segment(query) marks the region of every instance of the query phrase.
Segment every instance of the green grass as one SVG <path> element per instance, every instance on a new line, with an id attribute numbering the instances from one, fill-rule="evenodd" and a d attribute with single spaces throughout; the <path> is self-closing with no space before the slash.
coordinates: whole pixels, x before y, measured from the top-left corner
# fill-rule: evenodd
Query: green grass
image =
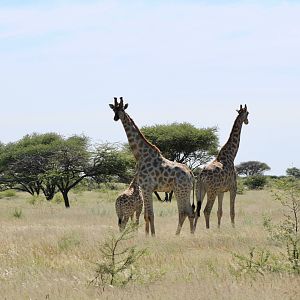
<path id="1" fill-rule="evenodd" d="M 14 197 L 16 196 L 16 192 L 13 190 L 6 190 L 1 192 L 0 193 L 0 199 L 5 198 L 9 198 Z"/>
<path id="2" fill-rule="evenodd" d="M 300 299 L 300 277 L 283 274 L 268 274 L 257 279 L 250 278 L 236 279 L 230 270 L 234 253 L 247 255 L 251 247 L 262 249 L 266 247 L 275 253 L 280 253 L 281 249 L 269 241 L 263 226 L 263 214 L 270 215 L 275 222 L 281 218 L 281 205 L 273 200 L 269 191 L 245 191 L 243 195 L 238 195 L 236 201 L 236 229 L 231 227 L 229 213 L 229 194 L 224 197 L 222 225 L 217 229 L 216 202 L 211 217 L 211 229 L 206 230 L 202 211 L 194 237 L 189 234 L 189 223 L 186 219 L 180 236 L 175 236 L 178 219 L 177 206 L 175 198 L 171 203 L 154 202 L 156 238 L 145 237 L 142 216 L 140 221 L 142 225 L 133 243 L 147 249 L 147 254 L 140 258 L 137 270 L 138 274 L 137 279 L 123 288 L 109 287 L 103 291 L 88 284 L 95 274 L 95 263 L 101 261 L 99 247 L 110 232 L 117 233 L 118 228 L 114 202 L 120 190 L 103 189 L 96 192 L 82 192 L 70 195 L 71 208 L 66 210 L 61 202 L 38 201 L 38 205 L 30 204 L 30 195 L 18 193 L 14 197 L 0 199 L 0 289 L 2 299 L 170 299 L 178 298 L 189 299 Z M 23 212 L 21 218 L 12 218 L 12 212 L 16 209 Z"/>

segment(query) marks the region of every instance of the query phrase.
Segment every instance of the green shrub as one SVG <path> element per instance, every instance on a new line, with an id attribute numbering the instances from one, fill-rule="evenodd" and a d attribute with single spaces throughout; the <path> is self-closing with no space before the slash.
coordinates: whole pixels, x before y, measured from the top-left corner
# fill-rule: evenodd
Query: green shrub
<path id="1" fill-rule="evenodd" d="M 250 176 L 245 179 L 244 184 L 251 190 L 259 189 L 263 189 L 267 182 L 267 180 L 265 176 L 261 175 L 256 175 L 254 176 Z"/>
<path id="2" fill-rule="evenodd" d="M 286 250 L 279 255 L 272 255 L 269 250 L 261 250 L 257 253 L 255 253 L 255 248 L 250 249 L 249 256 L 234 254 L 234 262 L 235 264 L 232 269 L 235 276 L 240 276 L 244 274 L 249 274 L 253 276 L 257 274 L 263 275 L 267 272 L 285 272 L 300 275 L 300 185 L 299 181 L 288 178 L 275 181 L 274 184 L 276 189 L 274 193 L 275 200 L 280 202 L 284 210 L 282 219 L 278 224 L 273 224 L 271 218 L 267 216 L 264 216 L 263 225 L 269 235 L 270 240 L 275 241 L 277 246 Z"/>
<path id="3" fill-rule="evenodd" d="M 286 252 L 284 257 L 286 261 L 286 269 L 294 273 L 300 274 L 300 184 L 298 180 L 291 178 L 284 178 L 286 179 L 277 180 L 275 184 L 276 188 L 277 188 L 274 193 L 275 199 L 280 202 L 284 210 L 284 218 L 279 224 L 272 224 L 271 218 L 265 217 L 264 222 L 264 226 L 268 232 L 271 239 L 286 247 Z"/>
<path id="4" fill-rule="evenodd" d="M 255 246 L 249 250 L 249 255 L 243 255 L 234 253 L 233 255 L 234 259 L 234 263 L 231 267 L 231 273 L 237 277 L 240 277 L 244 275 L 249 275 L 250 277 L 254 277 L 258 274 L 263 276 L 267 273 L 272 272 L 278 272 L 282 270 L 281 265 L 276 257 L 272 255 L 268 250 L 263 249 L 256 251 Z"/>
<path id="5" fill-rule="evenodd" d="M 237 194 L 244 194 L 244 188 L 245 190 L 244 185 L 244 184 L 242 180 L 237 180 Z"/>
<path id="6" fill-rule="evenodd" d="M 53 203 L 59 204 L 64 202 L 63 196 L 60 194 L 55 194 L 55 195 L 52 200 Z"/>
<path id="7" fill-rule="evenodd" d="M 123 245 L 127 240 L 132 239 L 138 227 L 134 224 L 129 224 L 121 233 L 116 236 L 112 234 L 107 238 L 103 245 L 101 245 L 100 251 L 102 255 L 101 261 L 95 265 L 97 265 L 95 277 L 90 282 L 90 284 L 94 284 L 103 288 L 107 285 L 124 285 L 133 279 L 133 273 L 134 267 L 138 259 L 146 253 L 146 249 L 138 250 L 135 245 L 129 246 Z"/>
<path id="8" fill-rule="evenodd" d="M 43 201 L 43 197 L 35 195 L 31 196 L 30 198 L 28 198 L 27 202 L 32 205 L 35 205 L 42 202 Z"/>

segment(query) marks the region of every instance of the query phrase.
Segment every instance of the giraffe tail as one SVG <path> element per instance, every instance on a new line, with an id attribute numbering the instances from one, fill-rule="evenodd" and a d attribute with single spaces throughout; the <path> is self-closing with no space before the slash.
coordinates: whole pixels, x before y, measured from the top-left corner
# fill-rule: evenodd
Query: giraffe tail
<path id="1" fill-rule="evenodd" d="M 202 204 L 202 198 L 203 200 L 202 194 L 204 190 L 204 186 L 202 182 L 201 182 L 199 178 L 199 182 L 196 187 L 197 199 L 197 210 L 196 208 L 197 217 L 200 217 L 200 212 Z"/>
<path id="2" fill-rule="evenodd" d="M 193 189 L 192 187 L 193 193 L 193 197 L 192 208 L 194 214 L 195 211 L 195 202 L 194 204 L 195 200 L 195 177 L 193 177 Z"/>
<path id="3" fill-rule="evenodd" d="M 195 185 L 196 185 L 196 191 L 197 205 L 195 217 L 193 227 L 193 233 L 195 232 L 197 224 L 198 218 L 200 217 L 200 213 L 202 202 L 202 194 L 204 190 L 204 184 L 200 181 L 199 176 L 198 178 Z"/>

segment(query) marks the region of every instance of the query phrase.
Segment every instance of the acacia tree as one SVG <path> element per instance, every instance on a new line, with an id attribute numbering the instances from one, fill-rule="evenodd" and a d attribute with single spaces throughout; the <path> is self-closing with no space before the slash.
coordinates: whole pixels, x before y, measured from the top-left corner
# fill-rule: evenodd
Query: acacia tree
<path id="1" fill-rule="evenodd" d="M 63 197 L 66 209 L 70 207 L 70 204 L 68 195 L 69 191 L 73 188 L 86 177 L 89 175 L 85 172 L 89 169 L 90 152 L 88 150 L 88 139 L 85 135 L 79 136 L 74 135 L 69 138 L 61 140 L 56 146 L 55 149 L 47 166 L 47 171 L 43 175 L 44 179 L 56 185 L 58 189 L 61 193 Z"/>
<path id="2" fill-rule="evenodd" d="M 19 141 L 14 143 L 9 144 L 0 148 L 0 180 L 1 188 L 12 188 L 30 193 L 31 195 L 38 194 L 42 191 L 48 200 L 51 200 L 57 191 L 61 192 L 66 207 L 70 207 L 68 192 L 86 177 L 91 177 L 100 182 L 106 181 L 110 179 L 114 176 L 124 181 L 131 176 L 134 168 L 133 159 L 115 145 L 107 144 L 98 145 L 93 151 L 89 144 L 89 139 L 85 136 L 72 136 L 66 139 L 59 135 L 54 133 L 48 133 L 46 134 L 37 134 L 27 135 Z"/>
<path id="3" fill-rule="evenodd" d="M 132 179 L 134 172 L 136 163 L 131 151 L 129 151 L 126 145 L 122 146 L 118 144 L 105 143 L 96 146 L 92 156 L 90 169 L 86 172 L 98 183 L 103 182 L 107 182 L 115 179 L 120 182 L 128 183 Z"/>
<path id="4" fill-rule="evenodd" d="M 202 128 L 200 129 L 188 123 L 173 123 L 169 125 L 158 125 L 141 127 L 141 130 L 145 137 L 160 149 L 165 157 L 171 160 L 180 162 L 181 163 L 186 163 L 192 170 L 208 162 L 217 152 L 218 142 L 218 138 L 216 134 L 217 130 L 215 127 L 209 128 Z"/>
<path id="5" fill-rule="evenodd" d="M 236 166 L 235 166 L 237 174 L 239 175 L 252 176 L 259 175 L 263 175 L 264 172 L 269 170 L 271 169 L 266 163 L 257 161 L 246 161 L 248 162 L 243 162 Z"/>
<path id="6" fill-rule="evenodd" d="M 299 169 L 295 167 L 291 167 L 293 168 L 289 168 L 286 170 L 286 174 L 289 176 L 292 176 L 296 178 L 300 178 L 300 169 Z"/>
<path id="7" fill-rule="evenodd" d="M 0 182 L 6 185 L 7 188 L 11 188 L 27 192 L 32 195 L 36 194 L 39 195 L 41 191 L 43 191 L 47 199 L 52 199 L 54 194 L 53 185 L 48 182 L 43 178 L 43 174 L 47 171 L 47 166 L 53 152 L 53 146 L 63 139 L 57 133 L 35 134 L 25 136 L 20 140 L 14 143 L 10 143 L 5 146 L 2 146 L 0 150 L 0 167 L 1 173 Z"/>
<path id="8" fill-rule="evenodd" d="M 112 177 L 125 178 L 127 173 L 130 169 L 129 167 L 131 162 L 129 158 L 127 160 L 116 145 L 107 143 L 98 145 L 93 151 L 89 145 L 88 137 L 84 136 L 72 136 L 61 143 L 53 155 L 50 166 L 45 176 L 48 180 L 55 183 L 62 195 L 65 203 L 65 207 L 69 208 L 70 204 L 68 195 L 69 191 L 82 181 L 84 178 L 91 177 L 97 182 L 104 182 L 111 179 Z"/>

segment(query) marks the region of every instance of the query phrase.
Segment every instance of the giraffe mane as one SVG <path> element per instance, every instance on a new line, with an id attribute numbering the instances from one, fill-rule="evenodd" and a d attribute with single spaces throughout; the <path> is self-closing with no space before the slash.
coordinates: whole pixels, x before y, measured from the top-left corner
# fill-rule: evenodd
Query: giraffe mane
<path id="1" fill-rule="evenodd" d="M 219 151 L 218 156 L 217 154 L 216 160 L 218 161 L 223 154 L 224 149 L 225 150 L 229 143 L 232 138 L 233 130 L 237 125 L 240 115 L 237 115 L 234 121 L 229 137 L 227 141 L 221 148 Z"/>
<path id="2" fill-rule="evenodd" d="M 161 150 L 156 146 L 148 141 L 144 135 L 140 130 L 136 124 L 135 123 L 133 119 L 126 113 L 125 113 L 128 118 L 133 125 L 137 130 L 143 140 L 151 147 L 158 152 L 161 153 Z"/>

